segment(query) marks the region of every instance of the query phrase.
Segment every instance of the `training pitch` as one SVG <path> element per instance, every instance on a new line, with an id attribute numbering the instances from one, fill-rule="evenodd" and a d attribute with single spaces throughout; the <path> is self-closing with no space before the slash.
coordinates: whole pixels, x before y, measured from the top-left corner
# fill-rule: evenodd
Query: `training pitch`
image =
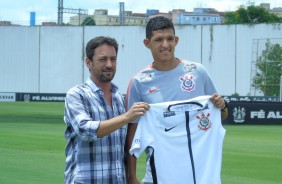
<path id="1" fill-rule="evenodd" d="M 65 162 L 64 150 L 65 146 L 64 131 L 65 127 L 63 119 L 64 107 L 63 103 L 33 102 L 0 102 L 0 183 L 7 184 L 48 184 L 52 183 L 57 184 L 63 183 L 63 178 Z M 276 125 L 223 125 L 227 131 L 225 137 L 223 150 L 222 179 L 222 184 L 282 184 L 282 126 Z M 144 153 L 138 161 L 137 175 L 140 180 L 143 177 L 145 168 L 145 156 Z"/>

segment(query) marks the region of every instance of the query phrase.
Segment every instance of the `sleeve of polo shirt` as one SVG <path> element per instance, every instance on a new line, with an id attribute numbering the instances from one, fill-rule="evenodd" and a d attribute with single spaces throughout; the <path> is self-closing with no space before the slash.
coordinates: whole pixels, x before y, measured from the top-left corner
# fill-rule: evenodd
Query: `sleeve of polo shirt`
<path id="1" fill-rule="evenodd" d="M 71 126 L 76 134 L 84 141 L 89 142 L 93 141 L 97 139 L 97 130 L 100 124 L 100 120 L 98 121 L 94 121 L 90 118 L 88 110 L 87 110 L 84 96 L 79 93 L 79 92 L 75 90 L 71 90 L 67 93 L 65 103 L 65 121 L 67 122 L 68 126 Z"/>
<path id="2" fill-rule="evenodd" d="M 126 97 L 126 108 L 127 110 L 130 109 L 135 102 L 140 102 L 141 100 L 141 99 L 138 87 L 137 86 L 137 81 L 135 79 L 131 79 L 131 80 L 128 86 Z M 139 119 L 138 117 L 133 123 L 137 123 Z"/>
<path id="3" fill-rule="evenodd" d="M 217 92 L 216 88 L 208 72 L 204 66 L 203 65 L 199 65 L 202 67 L 200 67 L 202 75 L 201 77 L 203 78 L 205 87 L 205 95 L 211 95 Z"/>

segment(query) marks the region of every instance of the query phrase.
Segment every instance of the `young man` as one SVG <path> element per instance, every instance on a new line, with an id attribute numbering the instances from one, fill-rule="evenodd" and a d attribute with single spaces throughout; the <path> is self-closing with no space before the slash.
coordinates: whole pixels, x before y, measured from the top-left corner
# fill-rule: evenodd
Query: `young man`
<path id="1" fill-rule="evenodd" d="M 221 116 L 223 120 L 228 116 L 227 105 L 223 99 L 216 91 L 216 89 L 209 75 L 203 65 L 181 59 L 175 58 L 174 51 L 179 39 L 175 34 L 174 24 L 169 19 L 162 16 L 158 16 L 149 20 L 146 27 L 146 39 L 144 39 L 144 45 L 151 51 L 153 59 L 152 64 L 141 71 L 131 79 L 129 86 L 126 99 L 128 109 L 136 102 L 156 103 L 180 100 L 186 100 L 200 96 L 207 95 L 211 95 L 210 101 L 217 107 L 221 109 Z M 129 154 L 128 155 L 128 184 L 134 184 L 139 183 L 136 177 L 136 159 Z M 138 120 L 133 123 L 130 123 L 128 127 L 127 140 L 126 146 L 127 154 L 131 146 L 135 131 L 136 131 Z M 144 183 L 153 183 L 150 166 L 149 165 L 149 159 L 147 159 L 147 164 L 145 177 L 143 180 Z M 150 150 L 146 149 L 146 154 L 150 155 Z"/>
<path id="2" fill-rule="evenodd" d="M 118 46 L 116 40 L 108 37 L 96 37 L 88 42 L 86 48 L 86 64 L 90 72 L 91 76 L 84 84 L 73 87 L 67 93 L 65 104 L 65 113 L 64 118 L 66 125 L 65 137 L 67 141 L 66 152 L 65 184 L 83 183 L 92 184 L 101 183 L 110 184 L 108 183 L 122 184 L 126 183 L 125 179 L 124 154 L 124 147 L 126 132 L 126 124 L 134 120 L 138 117 L 144 115 L 148 108 L 148 104 L 143 102 L 134 104 L 127 113 L 126 110 L 123 96 L 118 91 L 118 87 L 111 82 L 114 77 L 116 71 Z"/>

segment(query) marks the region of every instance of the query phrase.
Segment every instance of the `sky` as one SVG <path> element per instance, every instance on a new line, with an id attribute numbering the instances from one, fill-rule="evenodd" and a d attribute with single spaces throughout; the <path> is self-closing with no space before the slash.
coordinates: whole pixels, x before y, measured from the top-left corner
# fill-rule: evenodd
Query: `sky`
<path id="1" fill-rule="evenodd" d="M 126 12 L 127 11 L 131 11 L 134 13 L 146 13 L 146 9 L 156 9 L 161 12 L 166 13 L 174 9 L 184 9 L 185 11 L 192 12 L 194 8 L 214 8 L 218 11 L 233 11 L 237 9 L 241 5 L 247 5 L 249 1 L 255 3 L 255 5 L 259 5 L 261 3 L 270 3 L 270 8 L 278 7 L 282 7 L 282 0 L 254 0 L 250 1 L 246 0 L 141 0 L 74 0 L 63 0 L 64 8 L 83 9 L 88 10 L 88 14 L 93 16 L 95 9 L 108 9 L 108 15 L 118 15 L 119 9 L 119 2 L 124 2 Z M 41 25 L 42 22 L 57 22 L 58 0 L 0 0 L 0 21 L 10 21 L 14 24 L 25 25 L 29 25 L 30 17 L 30 12 L 35 12 L 36 16 L 35 15 L 36 25 Z M 68 14 L 64 13 L 63 18 L 63 23 L 68 23 L 71 16 L 75 16 L 75 14 Z"/>

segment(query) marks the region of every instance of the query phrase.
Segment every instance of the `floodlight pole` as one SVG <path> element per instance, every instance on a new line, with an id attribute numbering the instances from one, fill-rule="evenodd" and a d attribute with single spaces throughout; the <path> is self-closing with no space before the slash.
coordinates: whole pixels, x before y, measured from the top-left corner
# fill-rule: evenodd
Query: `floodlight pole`
<path id="1" fill-rule="evenodd" d="M 79 16 L 79 25 L 80 23 L 80 15 L 87 15 L 88 14 L 88 10 L 84 9 L 80 9 L 66 8 L 63 7 L 63 0 L 58 0 L 58 20 L 57 24 L 60 25 L 64 24 L 63 23 L 63 13 L 76 14 L 78 14 Z"/>
<path id="2" fill-rule="evenodd" d="M 58 18 L 57 23 L 58 25 L 62 25 L 63 21 L 63 0 L 58 0 Z"/>

